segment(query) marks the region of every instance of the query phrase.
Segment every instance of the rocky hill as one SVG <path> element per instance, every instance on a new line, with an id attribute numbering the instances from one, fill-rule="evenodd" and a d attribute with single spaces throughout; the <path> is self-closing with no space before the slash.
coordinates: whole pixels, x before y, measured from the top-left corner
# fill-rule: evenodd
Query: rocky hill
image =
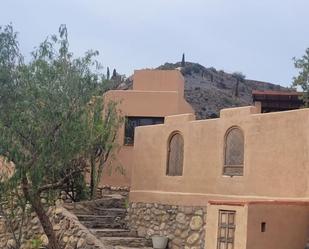
<path id="1" fill-rule="evenodd" d="M 241 73 L 232 73 L 234 74 L 227 73 L 222 70 L 219 71 L 212 67 L 207 68 L 197 63 L 186 62 L 184 67 L 181 67 L 181 62 L 176 63 L 166 63 L 158 67 L 157 69 L 168 70 L 175 69 L 179 69 L 185 77 L 185 98 L 193 107 L 196 113 L 197 119 L 214 118 L 219 116 L 220 110 L 224 108 L 244 106 L 252 104 L 252 90 L 264 90 L 289 91 L 290 89 L 282 87 L 282 86 L 260 81 L 245 79 L 245 76 Z M 125 84 L 121 84 L 123 88 L 130 88 L 132 81 L 128 78 Z"/>

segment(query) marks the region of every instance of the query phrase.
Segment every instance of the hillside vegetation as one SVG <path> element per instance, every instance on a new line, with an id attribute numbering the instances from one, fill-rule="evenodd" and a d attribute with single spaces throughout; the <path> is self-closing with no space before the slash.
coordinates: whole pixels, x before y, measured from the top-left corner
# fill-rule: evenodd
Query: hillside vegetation
<path id="1" fill-rule="evenodd" d="M 181 62 L 176 63 L 166 63 L 158 67 L 157 69 L 166 70 L 177 69 L 181 71 L 185 79 L 185 97 L 195 110 L 197 119 L 213 118 L 218 117 L 221 109 L 226 108 L 252 105 L 252 90 L 264 90 L 289 91 L 290 89 L 275 84 L 253 80 L 245 79 L 245 76 L 241 73 L 232 73 L 234 74 L 227 73 L 222 70 L 217 70 L 213 67 L 207 68 L 197 63 L 186 62 L 184 67 L 181 67 Z M 131 78 L 128 78 L 124 83 L 119 86 L 123 89 L 127 89 L 131 88 L 132 82 Z"/>

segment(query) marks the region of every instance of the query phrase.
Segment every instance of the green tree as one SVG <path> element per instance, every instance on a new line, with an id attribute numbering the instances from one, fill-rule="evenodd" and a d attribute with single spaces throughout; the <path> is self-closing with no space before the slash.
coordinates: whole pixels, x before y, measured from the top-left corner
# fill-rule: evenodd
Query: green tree
<path id="1" fill-rule="evenodd" d="M 89 139 L 92 141 L 90 149 L 88 150 L 88 154 L 87 158 L 90 158 L 90 190 L 91 200 L 96 198 L 97 189 L 101 179 L 103 173 L 103 169 L 111 158 L 115 149 L 119 146 L 115 142 L 119 125 L 123 122 L 123 118 L 119 116 L 116 107 L 116 103 L 112 102 L 106 103 L 104 108 L 101 110 L 103 101 L 101 97 L 95 97 L 91 103 L 90 107 L 90 113 L 92 113 L 92 118 L 88 126 L 91 127 L 91 131 Z"/>
<path id="2" fill-rule="evenodd" d="M 296 88 L 299 87 L 301 87 L 303 91 L 303 100 L 306 107 L 308 107 L 309 105 L 309 48 L 307 48 L 304 55 L 300 58 L 293 58 L 295 68 L 299 71 L 297 76 L 293 78 L 293 82 L 292 86 Z"/>
<path id="3" fill-rule="evenodd" d="M 59 192 L 67 183 L 73 177 L 84 172 L 87 167 L 88 158 L 92 150 L 98 147 L 97 141 L 103 142 L 103 138 L 97 140 L 98 132 L 109 133 L 103 128 L 118 126 L 110 122 L 107 126 L 100 118 L 106 113 L 102 104 L 91 105 L 94 96 L 101 96 L 106 88 L 104 76 L 100 71 L 101 68 L 95 58 L 99 53 L 95 51 L 88 51 L 82 58 L 75 58 L 69 50 L 68 34 L 65 25 L 61 25 L 59 29 L 59 35 L 54 35 L 45 40 L 32 54 L 30 62 L 26 64 L 18 48 L 17 36 L 12 27 L 8 26 L 0 29 L 0 154 L 15 164 L 14 175 L 5 182 L 13 189 L 20 186 L 22 191 L 22 198 L 29 203 L 41 222 L 43 229 L 49 240 L 49 249 L 60 249 L 51 223 L 47 215 L 45 207 L 41 200 L 42 195 L 47 199 L 49 204 L 53 203 Z M 0 196 L 8 195 L 9 189 L 0 188 Z"/>

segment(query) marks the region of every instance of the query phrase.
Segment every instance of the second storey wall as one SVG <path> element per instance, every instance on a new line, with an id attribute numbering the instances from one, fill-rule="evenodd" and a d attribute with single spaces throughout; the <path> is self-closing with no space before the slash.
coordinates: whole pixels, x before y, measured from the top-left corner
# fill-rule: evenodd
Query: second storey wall
<path id="1" fill-rule="evenodd" d="M 135 202 L 161 202 L 184 205 L 188 204 L 205 205 L 209 199 L 231 198 L 262 199 L 266 198 L 301 199 L 309 197 L 307 189 L 308 179 L 308 137 L 309 109 L 267 114 L 257 114 L 257 110 L 253 107 L 243 107 L 245 108 L 226 109 L 221 112 L 221 118 L 212 120 L 194 121 L 190 115 L 179 115 L 166 118 L 166 124 L 149 127 L 140 127 L 136 129 L 134 152 L 134 163 L 132 177 L 131 200 Z M 244 176 L 223 176 L 224 152 L 224 139 L 226 131 L 233 126 L 237 126 L 244 132 Z M 166 176 L 167 150 L 168 138 L 173 131 L 178 131 L 183 135 L 184 143 L 184 167 L 182 176 Z"/>
<path id="2" fill-rule="evenodd" d="M 179 92 L 171 91 L 145 91 L 123 90 L 108 91 L 104 96 L 105 103 L 111 101 L 117 104 L 116 108 L 119 112 L 121 116 L 125 117 L 129 116 L 134 117 L 164 117 L 169 115 L 173 115 L 181 113 L 193 113 L 192 107 L 187 103 Z M 131 178 L 131 173 L 133 153 L 133 146 L 124 145 L 124 137 L 125 123 L 119 129 L 117 136 L 117 149 L 114 156 L 103 171 L 103 175 L 101 183 L 102 185 L 121 186 L 130 186 Z"/>

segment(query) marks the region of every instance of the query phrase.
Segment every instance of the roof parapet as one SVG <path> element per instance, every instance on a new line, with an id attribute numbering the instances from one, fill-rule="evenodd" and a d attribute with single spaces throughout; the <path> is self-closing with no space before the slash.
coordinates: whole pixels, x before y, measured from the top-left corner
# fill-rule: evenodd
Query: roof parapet
<path id="1" fill-rule="evenodd" d="M 244 106 L 246 107 L 241 107 L 222 109 L 220 112 L 220 118 L 231 118 L 244 116 L 248 116 L 248 115 L 261 113 L 261 109 L 257 106 Z"/>
<path id="2" fill-rule="evenodd" d="M 177 70 L 156 70 L 144 69 L 142 70 L 135 70 L 133 78 L 133 90 L 144 91 L 172 91 L 179 92 L 183 97 L 184 91 L 184 79 L 181 73 Z"/>
<path id="3" fill-rule="evenodd" d="M 194 121 L 195 119 L 195 115 L 191 113 L 186 114 L 174 115 L 165 117 L 165 124 L 175 124 L 179 123 L 186 122 Z"/>

